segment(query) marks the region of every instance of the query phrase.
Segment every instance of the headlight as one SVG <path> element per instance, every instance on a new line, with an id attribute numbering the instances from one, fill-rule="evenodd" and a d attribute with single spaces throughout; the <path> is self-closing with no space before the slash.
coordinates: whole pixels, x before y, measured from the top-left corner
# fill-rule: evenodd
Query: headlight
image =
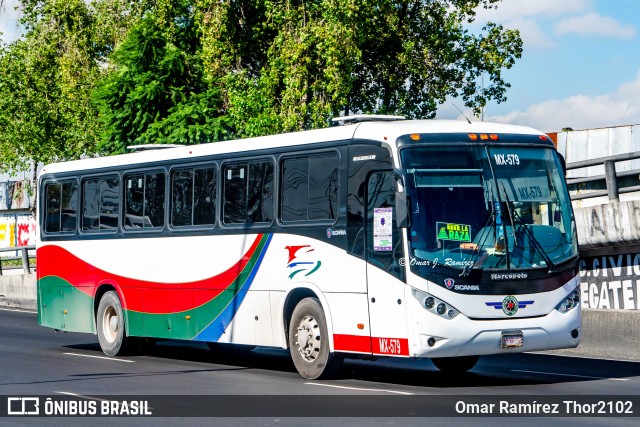
<path id="1" fill-rule="evenodd" d="M 447 303 L 425 292 L 416 289 L 412 289 L 412 294 L 421 304 L 427 311 L 446 319 L 454 319 L 459 313 L 459 311 Z"/>
<path id="2" fill-rule="evenodd" d="M 555 307 L 559 312 L 564 313 L 568 312 L 578 306 L 580 302 L 580 295 L 579 286 L 568 295 Z"/>

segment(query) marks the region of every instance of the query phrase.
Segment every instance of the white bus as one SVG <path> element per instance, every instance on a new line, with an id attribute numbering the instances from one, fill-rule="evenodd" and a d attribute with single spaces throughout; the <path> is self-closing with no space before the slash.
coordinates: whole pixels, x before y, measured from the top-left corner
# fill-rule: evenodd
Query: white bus
<path id="1" fill-rule="evenodd" d="M 580 341 L 581 325 L 576 228 L 563 173 L 563 163 L 548 136 L 531 128 L 482 122 L 410 120 L 386 116 L 352 116 L 339 119 L 342 125 L 325 129 L 87 159 L 48 165 L 39 174 L 38 269 L 38 318 L 41 325 L 61 330 L 95 333 L 106 355 L 119 356 L 146 339 L 176 339 L 218 343 L 288 348 L 298 371 L 307 379 L 325 378 L 336 372 L 345 357 L 389 356 L 409 358 L 426 357 L 445 372 L 471 370 L 480 355 L 575 347 Z"/>

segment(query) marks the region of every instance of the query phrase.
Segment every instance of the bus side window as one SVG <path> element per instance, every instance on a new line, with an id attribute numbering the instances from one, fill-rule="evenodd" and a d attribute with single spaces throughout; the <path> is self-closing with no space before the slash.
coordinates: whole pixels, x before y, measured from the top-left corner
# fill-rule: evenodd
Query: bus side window
<path id="1" fill-rule="evenodd" d="M 45 218 L 45 231 L 48 233 L 53 233 L 61 231 L 61 211 L 60 207 L 61 203 L 61 199 L 62 185 L 58 183 L 51 183 L 46 185 L 45 195 L 46 193 L 45 201 L 46 199 L 45 206 L 46 211 Z"/>
<path id="2" fill-rule="evenodd" d="M 223 197 L 224 201 L 223 210 L 223 223 L 228 224 L 263 224 L 270 223 L 273 218 L 273 190 L 274 184 L 273 163 L 264 161 L 225 166 L 223 173 L 224 184 L 223 189 Z"/>
<path id="3" fill-rule="evenodd" d="M 187 226 L 192 224 L 193 198 L 193 170 L 183 170 L 181 171 L 174 171 L 171 176 L 171 190 L 172 194 L 171 199 L 172 204 L 171 211 L 171 225 L 176 226 Z"/>
<path id="4" fill-rule="evenodd" d="M 85 179 L 82 183 L 82 231 L 88 231 L 107 230 L 116 231 L 117 229 L 120 201 L 119 196 L 119 177 L 114 175 L 103 177 Z"/>
<path id="5" fill-rule="evenodd" d="M 216 168 L 199 168 L 197 169 L 180 170 L 172 172 L 171 177 L 171 225 L 175 227 L 196 225 L 199 226 L 208 225 L 210 226 L 215 224 L 216 191 Z"/>
<path id="6" fill-rule="evenodd" d="M 146 228 L 159 228 L 164 226 L 164 195 L 165 181 L 164 172 L 158 172 L 156 173 L 143 173 L 132 175 L 125 175 L 125 229 Z"/>
<path id="7" fill-rule="evenodd" d="M 284 159 L 281 163 L 282 175 L 281 190 L 281 202 L 280 215 L 283 222 L 307 221 L 308 175 L 308 157 Z"/>
<path id="8" fill-rule="evenodd" d="M 336 153 L 324 153 L 314 156 L 284 159 L 281 163 L 282 171 L 280 217 L 283 222 L 317 221 L 332 222 L 337 218 L 338 202 L 338 183 L 339 159 Z"/>
<path id="9" fill-rule="evenodd" d="M 211 225 L 215 224 L 216 201 L 216 179 L 217 173 L 216 168 L 195 169 L 194 179 L 193 204 L 193 225 Z"/>
<path id="10" fill-rule="evenodd" d="M 273 191 L 274 183 L 273 164 L 269 162 L 267 163 L 253 163 L 249 164 L 249 171 L 247 195 L 247 220 L 251 223 L 267 223 L 272 221 L 273 217 L 273 202 L 274 196 Z"/>
<path id="11" fill-rule="evenodd" d="M 368 262 L 378 267 L 404 281 L 404 269 L 400 261 L 403 255 L 402 235 L 396 224 L 395 199 L 396 186 L 392 172 L 374 172 L 369 178 L 367 192 L 367 249 L 366 254 Z"/>

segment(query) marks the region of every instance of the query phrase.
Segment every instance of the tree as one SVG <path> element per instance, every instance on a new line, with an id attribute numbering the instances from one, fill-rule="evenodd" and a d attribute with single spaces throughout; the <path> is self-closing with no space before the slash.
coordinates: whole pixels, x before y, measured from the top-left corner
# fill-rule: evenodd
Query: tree
<path id="1" fill-rule="evenodd" d="M 39 164 L 60 160 L 75 159 L 95 152 L 99 134 L 98 114 L 89 99 L 95 84 L 103 72 L 102 65 L 108 55 L 131 23 L 141 11 L 140 2 L 121 0 L 104 0 L 88 5 L 84 0 L 22 0 L 24 36 L 13 43 L 0 47 L 0 114 L 0 170 L 16 171 L 32 165 L 34 172 Z"/>
<path id="2" fill-rule="evenodd" d="M 36 22 L 28 21 L 28 36 L 0 49 L 0 67 L 3 71 L 0 75 L 0 153 L 3 169 L 8 170 L 22 169 L 32 165 L 35 170 L 38 163 L 45 163 L 61 158 L 76 158 L 90 150 L 96 141 L 95 124 L 95 114 L 88 101 L 90 87 L 87 83 L 93 80 L 97 72 L 97 66 L 91 64 L 91 35 L 84 30 L 88 25 L 87 7 L 82 0 L 61 2 L 48 2 L 47 7 L 39 10 L 45 15 Z M 26 10 L 26 21 L 34 11 Z"/>
<path id="3" fill-rule="evenodd" d="M 251 135 L 312 128 L 325 125 L 332 115 L 355 112 L 401 114 L 411 117 L 434 117 L 437 105 L 450 96 L 458 96 L 477 112 L 490 100 L 503 101 L 509 84 L 502 79 L 501 70 L 510 68 L 521 54 L 522 43 L 517 30 L 506 30 L 497 24 L 488 24 L 481 35 L 470 34 L 465 25 L 473 21 L 477 6 L 490 7 L 500 0 L 286 0 L 282 1 L 254 0 L 199 0 L 198 5 L 205 68 L 208 78 L 219 81 L 225 98 L 226 111 L 236 135 Z M 482 74 L 486 78 L 484 88 L 477 83 Z"/>
<path id="4" fill-rule="evenodd" d="M 112 66 L 109 75 L 100 82 L 94 94 L 94 99 L 101 113 L 104 131 L 99 147 L 103 151 L 111 153 L 124 152 L 127 145 L 149 143 L 175 143 L 192 144 L 222 139 L 226 131 L 222 114 L 221 96 L 217 86 L 209 84 L 204 78 L 199 49 L 200 45 L 193 16 L 193 9 L 188 1 L 177 1 L 167 0 L 158 2 L 157 7 L 131 28 L 126 38 L 111 56 Z"/>

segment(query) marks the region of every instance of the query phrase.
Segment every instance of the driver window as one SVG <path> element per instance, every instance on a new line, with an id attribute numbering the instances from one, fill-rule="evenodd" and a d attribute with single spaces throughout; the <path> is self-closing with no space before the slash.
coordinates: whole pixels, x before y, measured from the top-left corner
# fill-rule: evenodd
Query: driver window
<path id="1" fill-rule="evenodd" d="M 386 271 L 401 280 L 405 280 L 404 269 L 401 265 L 400 260 L 403 256 L 402 234 L 396 225 L 396 215 L 394 206 L 395 194 L 395 182 L 392 171 L 386 172 L 376 172 L 371 174 L 368 181 L 367 192 L 367 261 L 371 264 Z"/>

